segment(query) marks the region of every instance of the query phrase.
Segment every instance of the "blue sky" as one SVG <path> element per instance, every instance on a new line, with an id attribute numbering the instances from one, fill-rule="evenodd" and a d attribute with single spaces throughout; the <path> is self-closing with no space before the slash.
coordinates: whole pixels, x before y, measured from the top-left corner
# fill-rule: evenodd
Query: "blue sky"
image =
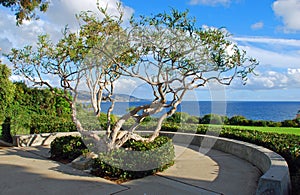
<path id="1" fill-rule="evenodd" d="M 132 14 L 137 15 L 146 15 L 155 14 L 161 12 L 169 12 L 172 7 L 181 11 L 188 9 L 191 16 L 196 18 L 198 26 L 221 27 L 225 27 L 232 35 L 232 39 L 242 49 L 246 50 L 247 54 L 257 59 L 261 62 L 256 71 L 259 76 L 251 76 L 246 86 L 237 81 L 230 86 L 222 89 L 223 93 L 221 97 L 227 100 L 283 101 L 300 101 L 300 0 L 150 0 L 122 0 L 125 16 L 125 20 L 130 18 Z M 0 47 L 4 53 L 8 51 L 13 47 L 21 47 L 27 44 L 33 44 L 36 40 L 37 35 L 47 32 L 55 39 L 59 38 L 62 27 L 67 24 L 75 29 L 78 27 L 74 14 L 82 10 L 96 10 L 96 0 L 52 0 L 49 10 L 46 14 L 40 14 L 41 18 L 39 21 L 26 22 L 22 27 L 16 27 L 13 13 L 8 9 L 0 8 Z M 140 82 L 128 79 L 122 79 L 117 85 L 117 92 L 122 93 L 133 94 L 142 97 L 147 96 L 147 88 L 140 86 Z M 211 88 L 204 88 L 187 95 L 187 99 L 194 99 L 196 95 L 198 100 L 211 100 L 214 95 Z M 100 0 L 100 5 L 107 6 L 110 13 L 116 13 L 116 3 L 119 0 Z"/>

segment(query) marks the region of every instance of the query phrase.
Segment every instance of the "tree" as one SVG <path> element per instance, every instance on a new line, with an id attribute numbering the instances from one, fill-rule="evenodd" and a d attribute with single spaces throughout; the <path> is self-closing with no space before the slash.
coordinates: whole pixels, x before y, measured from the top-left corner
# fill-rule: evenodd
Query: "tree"
<path id="1" fill-rule="evenodd" d="M 0 125 L 4 121 L 7 110 L 7 108 L 11 103 L 13 101 L 14 95 L 15 87 L 11 81 L 10 82 L 9 78 L 11 74 L 11 71 L 6 65 L 1 63 L 1 60 L 0 63 Z"/>
<path id="2" fill-rule="evenodd" d="M 17 25 L 22 25 L 23 21 L 25 20 L 38 19 L 38 17 L 36 14 L 36 10 L 39 9 L 39 11 L 44 12 L 46 12 L 48 8 L 49 2 L 48 0 L 0 0 L 0 5 L 5 6 L 3 7 L 11 8 L 12 11 L 15 12 L 17 23 Z"/>
<path id="3" fill-rule="evenodd" d="M 82 128 L 76 117 L 76 107 L 73 103 L 73 100 L 70 92 L 76 95 L 77 88 L 79 84 L 79 80 L 82 78 L 82 74 L 79 69 L 81 60 L 84 54 L 82 47 L 82 40 L 77 38 L 75 33 L 70 33 L 67 28 L 63 32 L 63 38 L 59 40 L 56 44 L 52 43 L 48 35 L 42 35 L 38 37 L 38 41 L 36 47 L 30 46 L 26 46 L 21 49 L 12 49 L 10 53 L 7 56 L 14 66 L 15 73 L 24 76 L 27 80 L 32 82 L 36 86 L 47 86 L 51 92 L 57 96 L 65 99 L 68 103 L 72 110 L 72 119 L 80 131 Z M 59 80 L 63 92 L 56 90 L 56 86 L 50 80 Z M 51 79 L 46 79 L 47 75 L 51 75 Z"/>
<path id="4" fill-rule="evenodd" d="M 118 7 L 120 13 L 120 17 L 113 17 L 107 14 L 106 9 L 98 8 L 104 16 L 104 19 L 99 20 L 96 15 L 87 12 L 83 12 L 76 17 L 85 23 L 81 24 L 80 37 L 84 40 L 83 44 L 86 50 L 85 58 L 81 64 L 81 68 L 83 69 L 86 83 L 90 93 L 92 106 L 97 116 L 100 116 L 101 108 L 101 101 L 106 100 L 112 102 L 110 110 L 113 110 L 114 104 L 112 97 L 114 89 L 114 83 L 120 76 L 118 70 L 119 68 L 116 63 L 130 64 L 128 56 L 126 56 L 128 47 L 128 41 L 126 38 L 126 33 L 121 26 L 123 14 L 120 8 L 120 3 Z"/>
<path id="5" fill-rule="evenodd" d="M 188 12 L 181 13 L 176 10 L 172 10 L 171 14 L 164 13 L 156 15 L 152 17 L 140 17 L 140 19 L 132 19 L 129 34 L 136 56 L 140 57 L 135 65 L 129 68 L 120 66 L 123 72 L 122 74 L 127 76 L 140 79 L 149 85 L 152 90 L 154 98 L 150 104 L 137 107 L 119 120 L 113 128 L 113 132 L 117 132 L 126 119 L 133 117 L 137 123 L 125 133 L 124 132 L 122 137 L 118 136 L 117 146 L 122 145 L 126 140 L 130 139 L 133 132 L 145 117 L 162 112 L 165 109 L 169 110 L 159 117 L 156 127 L 152 135 L 143 141 L 152 141 L 158 136 L 163 120 L 175 113 L 177 109 L 187 91 L 202 87 L 211 82 L 216 82 L 223 85 L 230 85 L 234 78 L 239 77 L 246 83 L 248 74 L 251 74 L 258 63 L 255 59 L 246 57 L 246 52 L 239 49 L 238 46 L 230 41 L 230 36 L 225 29 L 207 28 L 202 29 L 195 26 L 195 20 L 187 16 Z M 114 134 L 111 139 L 116 140 L 116 134 Z"/>
<path id="6" fill-rule="evenodd" d="M 230 85 L 234 77 L 240 77 L 245 83 L 248 75 L 252 73 L 257 63 L 255 59 L 247 58 L 245 51 L 240 50 L 237 46 L 229 40 L 230 36 L 224 29 L 206 28 L 202 29 L 195 26 L 195 20 L 188 17 L 188 12 L 179 12 L 173 9 L 171 14 L 164 13 L 149 17 L 132 18 L 130 26 L 126 28 L 122 27 L 122 13 L 117 17 L 106 14 L 106 10 L 99 8 L 104 17 L 101 21 L 90 12 L 84 12 L 78 16 L 80 23 L 80 30 L 78 34 L 65 30 L 63 37 L 57 44 L 53 44 L 47 36 L 40 36 L 35 50 L 31 45 L 19 50 L 13 49 L 7 58 L 14 64 L 16 72 L 24 76 L 35 84 L 47 86 L 54 92 L 53 85 L 44 78 L 47 74 L 60 79 L 60 83 L 65 92 L 63 97 L 67 99 L 72 108 L 72 118 L 79 132 L 93 142 L 98 151 L 105 151 L 119 148 L 129 139 L 151 142 L 158 136 L 163 122 L 166 118 L 174 114 L 187 91 L 202 87 L 211 82 L 216 82 L 223 85 Z M 114 91 L 114 82 L 121 77 L 139 79 L 150 86 L 154 98 L 150 104 L 143 105 L 136 107 L 121 117 L 112 126 L 110 116 L 114 106 L 112 95 Z M 80 81 L 84 81 L 90 90 L 91 100 L 95 115 L 99 117 L 101 101 L 106 100 L 111 101 L 111 106 L 106 115 L 108 123 L 105 136 L 101 138 L 95 133 L 84 128 L 77 115 L 76 102 Z M 144 138 L 134 132 L 142 121 L 151 115 L 161 113 L 153 133 L 150 137 Z M 122 128 L 125 122 L 134 119 L 134 124 L 127 129 Z M 73 95 L 73 100 L 67 96 L 70 91 Z M 107 96 L 103 96 L 105 90 Z"/>
<path id="7" fill-rule="evenodd" d="M 91 12 L 83 12 L 77 17 L 82 24 L 79 33 L 72 33 L 66 28 L 63 32 L 63 38 L 56 44 L 52 43 L 48 35 L 42 35 L 38 37 L 37 47 L 26 46 L 22 49 L 12 49 L 7 56 L 10 61 L 14 64 L 15 73 L 23 76 L 35 85 L 48 87 L 53 93 L 66 99 L 72 108 L 72 118 L 78 130 L 84 136 L 91 138 L 99 147 L 101 151 L 106 150 L 108 145 L 106 140 L 101 140 L 97 134 L 86 130 L 78 118 L 76 104 L 78 87 L 83 80 L 86 84 L 90 91 L 92 105 L 96 116 L 100 116 L 101 106 L 101 100 L 107 100 L 113 103 L 107 114 L 107 134 L 110 134 L 111 113 L 113 108 L 114 102 L 112 98 L 114 87 L 114 82 L 119 76 L 119 66 L 125 66 L 135 59 L 129 55 L 132 51 L 127 51 L 128 41 L 125 42 L 127 36 L 125 32 L 121 27 L 122 17 L 122 13 L 117 17 L 113 17 L 106 14 L 106 9 L 99 9 L 104 16 L 104 20 L 98 20 Z M 53 83 L 46 79 L 46 75 L 52 75 L 52 79 L 59 79 L 61 88 L 64 90 L 64 94 L 56 93 Z M 69 97 L 70 92 L 74 98 Z M 117 51 L 114 47 L 118 46 Z M 108 92 L 104 95 L 103 91 Z"/>

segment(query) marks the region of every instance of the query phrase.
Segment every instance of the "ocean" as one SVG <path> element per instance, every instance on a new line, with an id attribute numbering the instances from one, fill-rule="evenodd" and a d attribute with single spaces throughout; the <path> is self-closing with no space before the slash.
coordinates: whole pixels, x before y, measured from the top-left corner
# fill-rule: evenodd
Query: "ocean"
<path id="1" fill-rule="evenodd" d="M 221 102 L 199 101 L 200 102 L 192 101 L 183 101 L 180 105 L 176 111 L 188 112 L 190 115 L 203 117 L 204 115 L 212 113 L 216 114 L 225 115 L 231 117 L 236 115 L 240 115 L 252 120 L 260 120 L 279 121 L 295 119 L 297 113 L 300 108 L 300 102 L 282 102 L 252 101 L 254 102 L 246 101 L 237 101 Z M 145 104 L 150 102 L 116 102 L 115 107 L 113 114 L 120 116 L 127 112 L 128 108 L 137 106 Z M 105 112 L 109 109 L 110 104 L 105 101 L 102 105 L 102 111 Z"/>

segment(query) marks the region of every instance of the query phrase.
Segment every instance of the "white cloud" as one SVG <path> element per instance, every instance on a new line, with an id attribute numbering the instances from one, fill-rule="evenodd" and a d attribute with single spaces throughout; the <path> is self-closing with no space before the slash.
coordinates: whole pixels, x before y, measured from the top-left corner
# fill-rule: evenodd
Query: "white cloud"
<path id="1" fill-rule="evenodd" d="M 22 76 L 16 75 L 11 75 L 10 78 L 11 81 L 16 82 L 25 81 L 25 80 Z"/>
<path id="2" fill-rule="evenodd" d="M 247 82 L 246 86 L 242 86 L 237 80 L 232 84 L 231 88 L 236 89 L 260 90 L 277 89 L 283 89 L 300 88 L 300 69 L 292 69 L 288 68 L 285 72 L 271 71 L 258 72 L 258 76 L 250 76 Z"/>
<path id="3" fill-rule="evenodd" d="M 128 78 L 121 78 L 116 81 L 115 86 L 116 93 L 123 94 L 130 94 L 134 93 L 134 92 L 139 85 L 138 81 Z"/>
<path id="4" fill-rule="evenodd" d="M 25 21 L 22 26 L 17 27 L 15 17 L 12 13 L 0 12 L 0 36 L 1 38 L 0 43 L 1 45 L 3 40 L 9 41 L 12 45 L 12 47 L 22 47 L 25 45 L 30 44 L 31 45 L 36 42 L 37 36 L 46 33 L 51 35 L 51 38 L 58 39 L 61 35 L 61 31 L 64 26 L 68 24 L 72 28 L 78 27 L 78 23 L 74 15 L 82 11 L 91 10 L 98 13 L 96 4 L 96 0 L 75 1 L 61 0 L 53 0 L 48 10 L 45 14 L 40 14 L 41 18 L 40 20 Z M 117 15 L 117 3 L 120 0 L 100 0 L 100 6 L 107 7 L 108 13 L 113 15 Z M 128 20 L 133 13 L 133 9 L 122 5 L 122 9 L 124 12 L 124 20 Z M 0 45 L 3 50 L 7 49 Z"/>
<path id="5" fill-rule="evenodd" d="M 214 6 L 219 5 L 228 6 L 231 2 L 231 0 L 190 0 L 189 4 L 190 3 L 192 5 L 199 5 L 199 4 L 203 5 Z"/>
<path id="6" fill-rule="evenodd" d="M 34 45 L 37 40 L 37 36 L 45 33 L 49 33 L 53 37 L 58 37 L 61 35 L 60 31 L 56 31 L 56 30 L 52 28 L 53 25 L 47 22 L 41 20 L 28 22 L 25 22 L 24 25 L 18 27 L 16 24 L 15 16 L 4 12 L 0 12 L 0 16 L 1 20 L 0 25 L 0 48 L 2 49 L 0 52 L 0 60 L 4 63 L 9 64 L 8 60 L 1 54 L 9 53 L 12 48 L 20 48 L 26 45 Z"/>
<path id="7" fill-rule="evenodd" d="M 12 47 L 12 42 L 7 38 L 0 38 L 0 49 L 1 47 L 0 51 L 0 55 L 2 55 L 2 53 L 6 53 L 10 51 L 7 49 Z"/>
<path id="8" fill-rule="evenodd" d="M 0 25 L 0 33 L 1 41 L 0 43 L 3 50 L 6 51 L 10 50 L 10 48 L 6 48 L 9 46 L 3 43 L 4 40 L 7 44 L 9 41 L 9 45 L 13 47 L 20 47 L 30 43 L 35 42 L 37 35 L 41 34 L 44 30 L 43 31 L 43 26 L 46 24 L 42 21 L 37 21 L 27 22 L 23 25 L 19 27 L 16 26 L 15 17 L 16 16 L 5 14 L 7 13 L 1 12 L 0 13 L 1 22 Z M 51 33 L 51 31 L 49 28 L 49 33 Z M 1 45 L 4 44 L 4 46 Z"/>
<path id="9" fill-rule="evenodd" d="M 245 46 L 240 46 L 240 48 L 246 51 L 248 56 L 250 56 L 255 58 L 261 63 L 259 64 L 264 66 L 267 65 L 272 67 L 283 68 L 296 68 L 300 67 L 300 65 L 299 56 L 295 55 L 291 55 L 283 53 L 271 51 L 255 47 Z"/>
<path id="10" fill-rule="evenodd" d="M 241 83 L 236 80 L 231 87 L 234 89 L 264 90 L 285 89 L 300 89 L 300 65 L 299 56 L 300 44 L 300 40 L 292 39 L 285 39 L 262 37 L 233 37 L 233 40 L 238 44 L 240 48 L 246 51 L 248 56 L 256 58 L 260 63 L 255 72 L 257 72 L 259 76 L 250 76 L 246 86 L 242 86 Z"/>
<path id="11" fill-rule="evenodd" d="M 295 31 L 299 31 L 300 29 L 300 19 L 299 21 L 300 15 L 300 1 L 298 0 L 276 0 L 273 4 L 273 6 L 272 7 L 276 15 L 280 17 L 283 21 L 284 25 L 283 29 L 284 27 L 285 32 Z"/>
<path id="12" fill-rule="evenodd" d="M 259 22 L 255 23 L 251 25 L 251 29 L 255 30 L 260 29 L 262 29 L 264 25 L 264 23 L 262 22 Z"/>
<path id="13" fill-rule="evenodd" d="M 99 12 L 96 5 L 97 1 L 95 0 L 74 1 L 66 0 L 53 0 L 50 5 L 46 15 L 49 20 L 52 23 L 59 25 L 60 27 L 68 24 L 70 28 L 74 28 L 78 27 L 78 23 L 76 19 L 75 15 L 80 13 L 82 11 L 91 11 L 95 13 L 99 13 Z M 119 0 L 103 0 L 99 1 L 99 3 L 100 7 L 107 8 L 107 12 L 112 15 L 118 16 L 119 14 L 117 7 L 117 3 L 121 3 L 120 2 Z M 124 19 L 127 20 L 130 18 L 133 13 L 133 9 L 129 7 L 125 6 L 120 7 L 124 12 Z"/>
<path id="14" fill-rule="evenodd" d="M 291 84 L 290 82 L 291 85 L 299 88 L 300 86 L 300 68 L 296 69 L 291 69 L 289 68 L 287 72 L 287 76 L 289 77 L 289 80 L 291 80 Z"/>
<path id="15" fill-rule="evenodd" d="M 55 42 L 62 36 L 61 32 L 63 27 L 68 23 L 70 28 L 76 29 L 78 25 L 75 15 L 82 10 L 88 10 L 97 11 L 96 0 L 87 0 L 83 1 L 58 0 L 52 0 L 49 9 L 45 14 L 41 13 L 37 13 L 41 16 L 40 20 L 25 21 L 23 25 L 17 27 L 15 17 L 12 12 L 3 11 L 0 8 L 0 38 L 0 48 L 2 48 L 0 59 L 5 63 L 9 64 L 2 55 L 3 53 L 7 53 L 13 48 L 21 48 L 27 45 L 35 45 L 38 35 L 44 34 L 46 33 L 50 35 L 51 39 Z M 118 0 L 100 0 L 100 6 L 107 7 L 108 14 L 117 15 L 117 2 L 121 2 Z M 124 12 L 124 20 L 128 20 L 133 13 L 133 9 L 122 5 L 122 9 Z"/>
<path id="16" fill-rule="evenodd" d="M 247 55 L 255 58 L 259 61 L 261 66 L 269 66 L 275 68 L 275 67 L 280 68 L 299 68 L 300 66 L 299 56 L 300 46 L 300 40 L 292 39 L 281 39 L 261 37 L 234 37 L 233 39 L 239 46 L 239 47 L 247 52 Z"/>
<path id="17" fill-rule="evenodd" d="M 261 43 L 277 45 L 291 46 L 295 46 L 300 48 L 300 40 L 294 39 L 284 39 L 276 38 L 258 37 L 234 37 L 233 39 L 236 41 L 248 42 L 257 43 Z"/>

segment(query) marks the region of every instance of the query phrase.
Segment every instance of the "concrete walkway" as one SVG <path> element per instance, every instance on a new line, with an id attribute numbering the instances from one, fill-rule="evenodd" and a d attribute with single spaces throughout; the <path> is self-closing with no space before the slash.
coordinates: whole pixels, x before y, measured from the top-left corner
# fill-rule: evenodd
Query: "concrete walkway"
<path id="1" fill-rule="evenodd" d="M 116 184 L 110 181 L 97 177 L 92 176 L 85 172 L 74 169 L 68 165 L 49 160 L 49 148 L 45 147 L 28 147 L 24 148 L 4 147 L 0 147 L 0 194 L 8 194 L 12 195 L 17 194 L 56 194 L 102 194 L 114 194 L 118 195 L 131 194 L 151 195 L 170 194 L 227 194 L 231 195 L 250 194 L 255 194 L 258 181 L 261 174 L 259 170 L 247 162 L 229 154 L 213 150 L 204 155 L 198 152 L 198 148 L 187 148 L 175 145 L 176 156 L 175 165 L 164 172 L 156 175 L 120 184 Z"/>

